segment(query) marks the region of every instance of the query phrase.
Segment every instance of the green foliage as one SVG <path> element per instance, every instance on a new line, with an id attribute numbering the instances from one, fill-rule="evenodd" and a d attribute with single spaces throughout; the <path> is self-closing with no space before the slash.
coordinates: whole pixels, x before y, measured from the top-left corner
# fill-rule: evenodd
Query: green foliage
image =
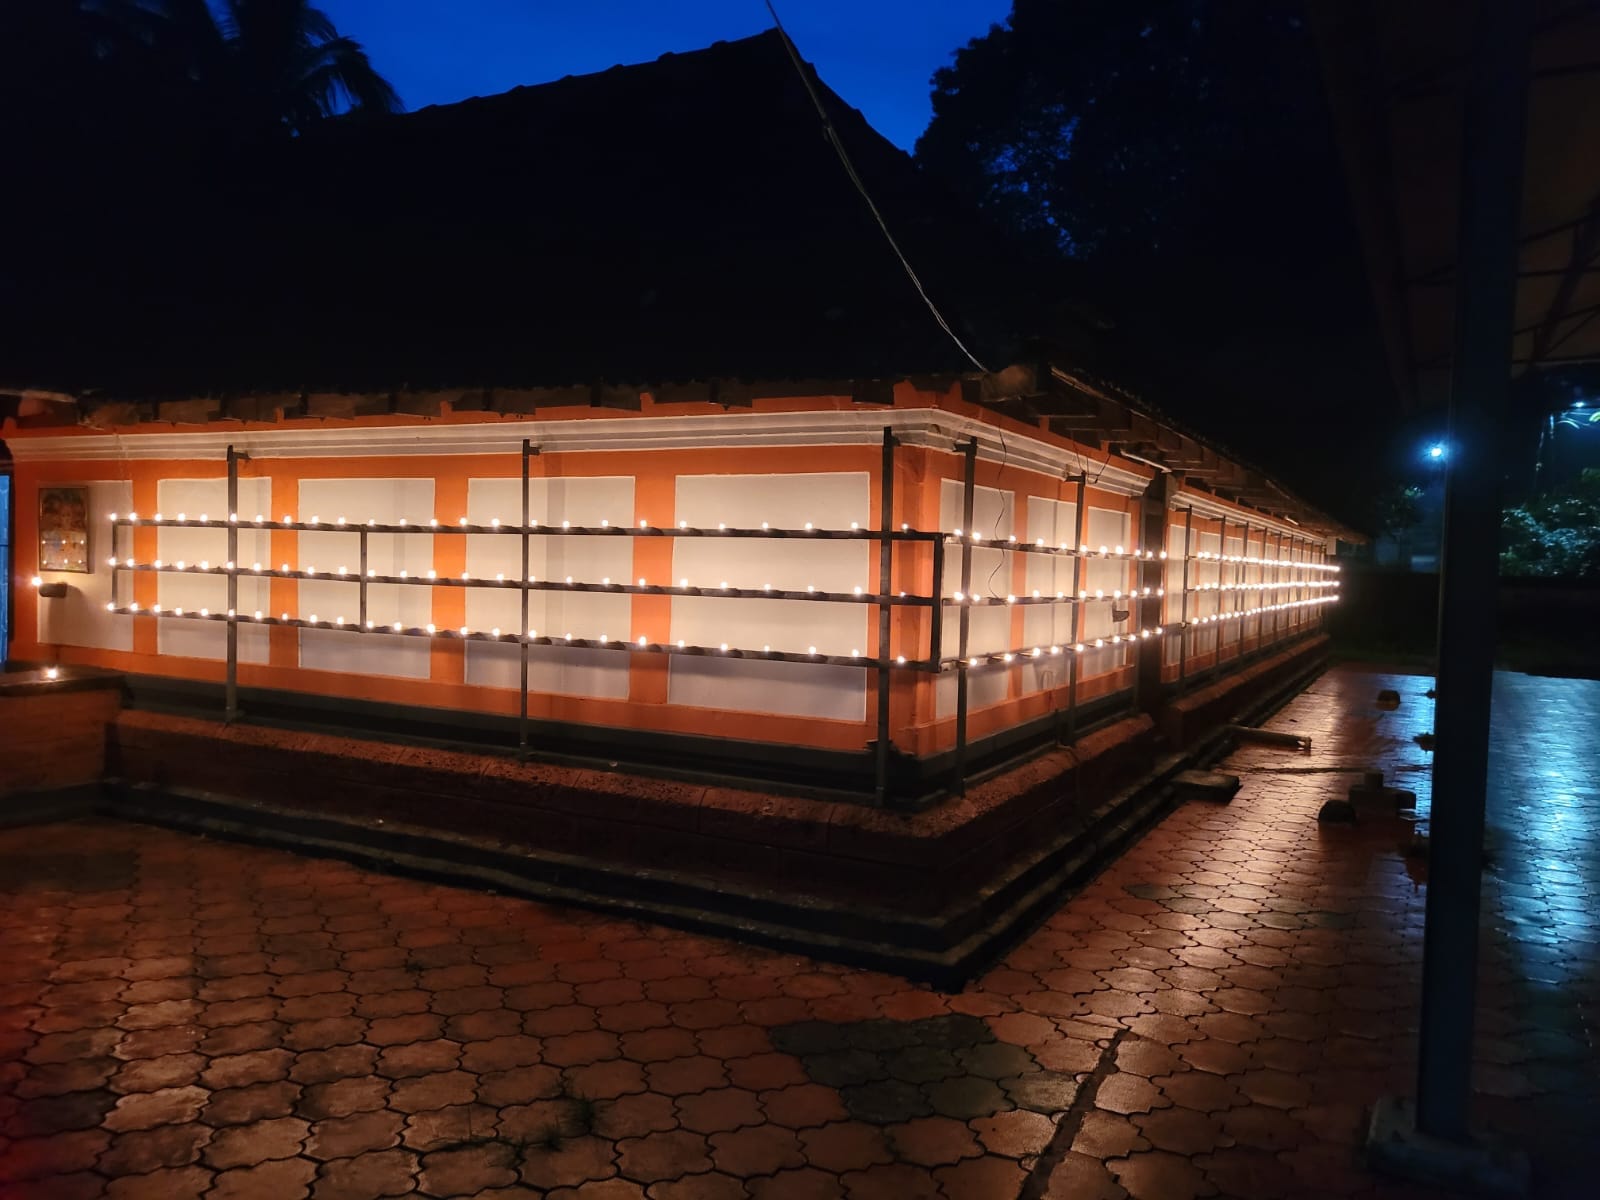
<path id="1" fill-rule="evenodd" d="M 1574 482 L 1527 503 L 1505 509 L 1502 520 L 1501 574 L 1509 576 L 1600 578 L 1600 470 L 1588 469 Z"/>
<path id="2" fill-rule="evenodd" d="M 1379 533 L 1392 537 L 1398 537 L 1412 530 L 1421 519 L 1421 505 L 1422 489 L 1415 485 L 1395 484 L 1379 494 L 1374 503 L 1375 524 Z"/>

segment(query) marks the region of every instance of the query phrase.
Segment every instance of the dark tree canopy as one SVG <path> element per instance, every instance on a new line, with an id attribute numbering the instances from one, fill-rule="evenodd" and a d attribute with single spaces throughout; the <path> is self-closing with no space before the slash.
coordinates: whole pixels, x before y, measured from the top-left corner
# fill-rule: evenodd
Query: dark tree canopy
<path id="1" fill-rule="evenodd" d="M 916 148 L 922 166 L 1036 245 L 1042 275 L 1052 261 L 1076 257 L 1115 329 L 1114 377 L 1196 426 L 1214 431 L 1243 455 L 1281 471 L 1321 503 L 1357 519 L 1366 473 L 1379 463 L 1390 393 L 1311 36 L 1300 5 L 1268 0 L 1015 0 L 1009 20 L 969 43 L 934 79 L 934 119 Z M 1339 443 L 1349 453 L 1294 453 L 1300 439 Z"/>
<path id="2" fill-rule="evenodd" d="M 1075 256 L 1125 256 L 1178 249 L 1197 227 L 1237 202 L 1238 182 L 1260 176 L 1263 156 L 1279 154 L 1307 131 L 1314 94 L 1305 87 L 1309 43 L 1298 5 L 1217 0 L 1016 0 L 1009 20 L 969 43 L 934 77 L 934 120 L 917 145 L 918 157 L 939 175 L 963 182 L 973 198 L 1017 228 L 1040 232 Z"/>

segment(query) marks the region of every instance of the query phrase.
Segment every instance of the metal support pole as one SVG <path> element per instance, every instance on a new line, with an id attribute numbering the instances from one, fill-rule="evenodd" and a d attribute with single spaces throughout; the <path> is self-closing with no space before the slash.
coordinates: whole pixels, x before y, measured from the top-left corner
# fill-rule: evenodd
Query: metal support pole
<path id="1" fill-rule="evenodd" d="M 227 448 L 227 505 L 229 514 L 227 559 L 229 566 L 227 582 L 225 721 L 231 723 L 238 717 L 237 672 L 237 595 L 238 529 L 237 524 L 238 502 L 238 462 L 248 457 L 236 452 L 230 444 Z"/>
<path id="2" fill-rule="evenodd" d="M 363 526 L 359 531 L 358 616 L 359 628 L 365 630 L 368 619 L 369 606 L 368 599 L 369 542 L 367 529 Z"/>
<path id="3" fill-rule="evenodd" d="M 1192 536 L 1193 508 L 1185 509 L 1183 562 L 1182 569 L 1180 625 L 1180 655 L 1178 689 L 1180 696 L 1185 691 L 1187 682 L 1187 658 L 1189 647 L 1189 591 Z"/>
<path id="4" fill-rule="evenodd" d="M 944 602 L 942 594 L 944 576 L 945 550 L 943 538 L 936 538 L 932 543 L 931 585 L 930 592 L 931 597 L 928 662 L 935 673 L 943 656 L 943 616 Z"/>
<path id="5" fill-rule="evenodd" d="M 891 426 L 883 429 L 880 488 L 878 619 L 878 654 L 877 741 L 875 749 L 875 800 L 880 807 L 887 803 L 890 727 L 890 668 L 891 607 L 888 601 L 892 588 L 894 455 L 896 442 Z"/>
<path id="6" fill-rule="evenodd" d="M 1086 472 L 1076 476 L 1075 531 L 1073 546 L 1073 580 L 1071 595 L 1072 642 L 1079 643 L 1083 641 L 1083 625 L 1086 607 L 1082 601 L 1080 594 L 1084 587 L 1083 575 L 1084 563 L 1081 551 L 1086 529 Z M 1067 742 L 1075 741 L 1077 725 L 1077 695 L 1080 672 L 1079 655 L 1073 648 L 1068 661 L 1068 673 Z"/>
<path id="7" fill-rule="evenodd" d="M 519 579 L 520 611 L 519 642 L 519 701 L 518 738 L 519 754 L 526 754 L 529 738 L 528 729 L 529 607 L 530 600 L 528 586 L 530 558 L 530 457 L 533 451 L 530 439 L 524 439 L 521 448 L 521 565 Z"/>
<path id="8" fill-rule="evenodd" d="M 963 598 L 959 606 L 958 635 L 956 738 L 953 791 L 964 795 L 967 740 L 968 690 L 968 662 L 971 607 L 969 601 L 972 566 L 972 541 L 970 537 L 974 517 L 977 440 L 970 440 L 964 450 L 964 478 L 961 555 L 961 594 Z"/>
<path id="9" fill-rule="evenodd" d="M 1476 5 L 1465 109 L 1455 317 L 1440 597 L 1434 768 L 1420 1029 L 1417 1124 L 1425 1134 L 1453 1141 L 1467 1140 L 1477 974 L 1479 912 L 1498 571 L 1500 423 L 1509 395 L 1532 4 L 1486 2 Z"/>

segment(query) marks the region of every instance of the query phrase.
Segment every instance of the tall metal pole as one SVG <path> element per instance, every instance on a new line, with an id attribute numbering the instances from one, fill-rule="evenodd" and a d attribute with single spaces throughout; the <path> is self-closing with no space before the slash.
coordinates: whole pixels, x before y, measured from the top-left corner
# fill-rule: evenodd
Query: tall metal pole
<path id="1" fill-rule="evenodd" d="M 879 531 L 878 669 L 877 740 L 875 750 L 875 800 L 880 807 L 887 802 L 890 723 L 890 668 L 891 607 L 888 599 L 892 588 L 894 454 L 895 440 L 892 427 L 884 427 L 881 462 Z"/>
<path id="2" fill-rule="evenodd" d="M 964 479 L 961 551 L 961 602 L 958 608 L 958 645 L 956 739 L 954 770 L 954 792 L 964 794 L 967 745 L 968 663 L 971 603 L 970 597 L 973 543 L 971 537 L 975 506 L 975 480 L 977 441 L 974 437 L 964 448 Z"/>
<path id="3" fill-rule="evenodd" d="M 1477 968 L 1479 910 L 1494 647 L 1499 523 L 1499 423 L 1507 403 L 1510 383 L 1530 29 L 1533 5 L 1484 0 L 1476 6 L 1465 110 L 1444 528 L 1441 567 L 1434 769 L 1418 1068 L 1418 1128 L 1429 1135 L 1457 1142 L 1467 1140 Z"/>
<path id="4" fill-rule="evenodd" d="M 1183 563 L 1182 567 L 1180 629 L 1180 655 L 1178 689 L 1180 695 L 1185 691 L 1187 680 L 1187 656 L 1189 648 L 1189 614 L 1190 600 L 1189 593 L 1193 511 L 1191 507 L 1185 510 Z"/>
<path id="5" fill-rule="evenodd" d="M 228 547 L 226 650 L 225 722 L 231 723 L 238 717 L 237 672 L 237 626 L 238 504 L 238 463 L 241 457 L 230 444 L 227 448 L 227 504 L 229 517 L 227 541 Z"/>
<path id="6" fill-rule="evenodd" d="M 521 566 L 519 578 L 520 612 L 519 641 L 519 715 L 518 720 L 519 754 L 526 754 L 529 739 L 528 730 L 529 607 L 530 599 L 528 585 L 530 558 L 530 457 L 532 453 L 531 441 L 524 438 L 521 449 Z"/>
<path id="7" fill-rule="evenodd" d="M 1075 531 L 1072 548 L 1073 560 L 1073 579 L 1071 599 L 1072 642 L 1082 642 L 1085 607 L 1080 594 L 1084 587 L 1083 578 L 1084 562 L 1082 552 L 1086 527 L 1086 472 L 1076 476 Z M 1075 741 L 1077 724 L 1077 695 L 1080 672 L 1079 656 L 1075 649 L 1070 649 L 1068 663 L 1067 741 Z"/>

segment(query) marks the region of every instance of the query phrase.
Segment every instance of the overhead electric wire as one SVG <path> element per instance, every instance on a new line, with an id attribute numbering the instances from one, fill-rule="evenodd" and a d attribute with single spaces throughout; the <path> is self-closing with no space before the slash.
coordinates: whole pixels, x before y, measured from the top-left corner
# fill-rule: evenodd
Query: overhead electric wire
<path id="1" fill-rule="evenodd" d="M 825 133 L 847 175 L 867 206 L 870 213 L 918 294 L 940 327 L 973 366 L 987 375 L 988 369 L 966 346 L 952 328 L 927 292 L 913 267 L 890 230 L 885 220 L 855 168 L 809 75 L 794 43 L 780 19 L 772 0 L 764 1 L 798 75 L 822 122 Z"/>

